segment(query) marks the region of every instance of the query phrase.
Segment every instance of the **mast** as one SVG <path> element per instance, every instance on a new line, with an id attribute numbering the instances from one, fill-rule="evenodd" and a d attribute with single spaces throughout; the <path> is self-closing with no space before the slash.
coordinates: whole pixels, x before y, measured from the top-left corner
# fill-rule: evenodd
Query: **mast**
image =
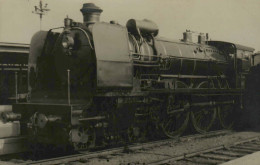
<path id="1" fill-rule="evenodd" d="M 43 6 L 43 4 L 42 0 L 39 1 L 39 6 L 33 6 L 35 7 L 34 11 L 31 12 L 38 15 L 39 15 L 40 19 L 40 31 L 41 29 L 42 23 L 42 19 L 43 15 L 47 14 L 48 10 L 49 11 L 51 10 L 47 8 L 48 4 L 46 2 Z"/>

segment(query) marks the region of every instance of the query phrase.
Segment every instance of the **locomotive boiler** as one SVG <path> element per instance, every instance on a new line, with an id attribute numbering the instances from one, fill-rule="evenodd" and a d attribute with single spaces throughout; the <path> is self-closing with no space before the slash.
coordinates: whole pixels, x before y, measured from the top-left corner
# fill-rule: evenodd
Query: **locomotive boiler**
<path id="1" fill-rule="evenodd" d="M 234 123 L 234 115 L 240 107 L 240 100 L 244 85 L 244 80 L 250 65 L 250 56 L 254 49 L 232 43 L 219 41 L 208 41 L 207 35 L 190 31 L 184 31 L 182 40 L 174 40 L 158 37 L 159 29 L 155 23 L 149 20 L 141 20 L 130 19 L 124 27 L 114 21 L 108 23 L 98 21 L 103 10 L 91 3 L 85 3 L 81 10 L 84 17 L 84 23 L 75 22 L 69 18 L 65 18 L 62 32 L 56 32 L 56 29 L 51 29 L 47 32 L 41 31 L 35 34 L 31 41 L 29 60 L 28 65 L 29 99 L 28 103 L 21 103 L 13 105 L 13 114 L 1 114 L 6 121 L 20 120 L 22 134 L 31 134 L 38 142 L 56 144 L 71 144 L 78 149 L 84 149 L 93 147 L 98 144 L 105 144 L 123 139 L 133 141 L 154 136 L 157 132 L 171 138 L 180 135 L 185 129 L 190 121 L 198 132 L 204 133 L 208 131 L 216 121 L 224 128 L 230 128 Z M 21 119 L 15 118 L 19 114 Z M 193 39 L 195 34 L 198 40 Z"/>

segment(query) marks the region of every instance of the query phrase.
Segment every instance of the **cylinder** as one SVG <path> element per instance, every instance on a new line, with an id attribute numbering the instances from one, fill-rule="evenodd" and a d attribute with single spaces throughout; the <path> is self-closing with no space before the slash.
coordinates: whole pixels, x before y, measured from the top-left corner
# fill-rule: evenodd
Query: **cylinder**
<path id="1" fill-rule="evenodd" d="M 84 18 L 84 22 L 86 25 L 93 24 L 97 22 L 99 22 L 100 18 L 100 14 L 101 14 L 103 10 L 95 5 L 96 4 L 90 3 L 85 3 L 80 11 L 82 12 Z"/>

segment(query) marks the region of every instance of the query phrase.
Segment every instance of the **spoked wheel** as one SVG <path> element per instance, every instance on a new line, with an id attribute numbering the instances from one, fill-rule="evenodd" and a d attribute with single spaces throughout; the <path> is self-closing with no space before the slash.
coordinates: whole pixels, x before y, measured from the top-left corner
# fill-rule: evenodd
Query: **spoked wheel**
<path id="1" fill-rule="evenodd" d="M 139 130 L 137 131 L 138 130 L 134 128 L 136 127 L 129 127 L 127 130 L 128 140 L 131 144 L 132 143 L 137 141 L 137 137 L 139 136 Z"/>
<path id="2" fill-rule="evenodd" d="M 164 133 L 167 137 L 172 138 L 179 136 L 184 132 L 188 124 L 189 120 L 189 112 L 177 112 L 172 114 L 171 114 L 165 118 L 161 125 L 162 129 Z"/>
<path id="3" fill-rule="evenodd" d="M 231 129 L 233 127 L 234 123 L 235 108 L 234 104 L 228 104 L 226 105 L 222 105 L 218 107 L 218 116 L 221 127 L 227 129 Z M 227 81 L 224 81 L 222 85 L 222 89 L 229 89 L 229 85 Z M 235 99 L 231 96 L 224 100 L 227 101 L 233 102 L 234 100 Z"/>
<path id="4" fill-rule="evenodd" d="M 196 131 L 198 131 L 200 133 L 205 133 L 209 131 L 213 124 L 216 118 L 216 114 L 217 114 L 216 108 L 201 108 L 203 109 L 198 109 L 191 112 L 191 115 L 192 123 Z"/>
<path id="5" fill-rule="evenodd" d="M 161 127 L 163 132 L 167 137 L 172 138 L 179 136 L 184 132 L 188 124 L 189 120 L 190 113 L 183 108 L 187 103 L 181 99 L 180 99 L 176 101 L 174 97 L 175 96 L 170 95 L 168 98 L 167 109 L 166 113 L 163 118 L 161 122 Z"/>
<path id="6" fill-rule="evenodd" d="M 192 123 L 196 131 L 200 133 L 205 133 L 209 131 L 213 124 L 216 118 L 217 111 L 215 107 L 197 107 L 192 110 L 191 115 Z M 214 88 L 214 84 L 212 82 L 204 81 L 205 82 L 202 82 L 196 87 L 199 88 L 203 89 L 208 88 Z M 204 97 L 199 97 L 199 101 L 202 102 L 206 102 L 210 101 L 206 96 Z"/>
<path id="7" fill-rule="evenodd" d="M 73 143 L 73 145 L 76 150 L 80 150 L 94 148 L 96 144 L 96 135 L 95 128 L 89 127 L 86 128 L 80 127 L 77 129 L 72 129 L 70 133 L 71 135 L 71 139 Z"/>
<path id="8" fill-rule="evenodd" d="M 232 105 L 226 105 L 224 106 L 220 106 L 218 110 L 218 115 L 221 126 L 226 129 L 231 129 L 233 127 L 234 123 L 234 106 Z"/>
<path id="9" fill-rule="evenodd" d="M 140 128 L 138 127 L 132 126 L 130 127 L 129 127 L 127 131 L 128 137 L 129 142 L 132 143 L 136 142 L 140 139 L 141 139 L 144 134 L 142 133 Z"/>

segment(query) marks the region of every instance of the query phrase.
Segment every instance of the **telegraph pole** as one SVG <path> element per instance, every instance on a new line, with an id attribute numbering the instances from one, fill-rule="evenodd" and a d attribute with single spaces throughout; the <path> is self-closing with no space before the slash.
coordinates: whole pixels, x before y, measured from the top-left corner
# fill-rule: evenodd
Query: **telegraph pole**
<path id="1" fill-rule="evenodd" d="M 40 31 L 41 29 L 42 19 L 43 15 L 47 14 L 48 10 L 49 11 L 51 10 L 47 8 L 48 4 L 46 2 L 43 7 L 43 3 L 42 0 L 39 1 L 39 6 L 33 6 L 35 7 L 34 11 L 31 12 L 38 15 L 39 15 L 40 19 Z"/>

